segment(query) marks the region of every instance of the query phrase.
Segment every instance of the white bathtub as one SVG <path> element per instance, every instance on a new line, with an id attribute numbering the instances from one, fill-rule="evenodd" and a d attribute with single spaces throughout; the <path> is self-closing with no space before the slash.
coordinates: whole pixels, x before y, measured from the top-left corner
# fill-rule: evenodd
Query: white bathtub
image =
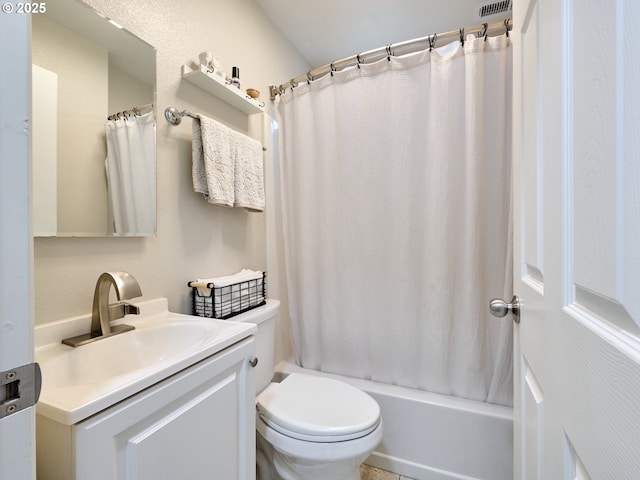
<path id="1" fill-rule="evenodd" d="M 480 480 L 509 480 L 513 478 L 513 440 L 513 421 L 511 408 L 488 404 L 341 376 L 326 374 L 301 368 L 291 363 L 281 362 L 276 369 L 284 374 L 294 371 L 334 378 L 347 382 L 367 392 L 380 404 L 384 426 L 383 442 L 365 463 L 418 480 Z"/>

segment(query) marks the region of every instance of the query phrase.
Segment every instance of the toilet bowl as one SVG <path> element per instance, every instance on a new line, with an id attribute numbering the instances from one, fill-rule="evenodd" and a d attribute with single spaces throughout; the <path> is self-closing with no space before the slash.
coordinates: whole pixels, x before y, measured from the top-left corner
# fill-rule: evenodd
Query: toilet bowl
<path id="1" fill-rule="evenodd" d="M 325 479 L 360 480 L 359 465 L 371 454 L 382 439 L 382 425 L 379 406 L 370 396 L 352 386 L 335 380 L 296 373 L 292 373 L 280 383 L 271 383 L 256 399 L 256 425 L 258 436 L 258 456 L 263 455 L 267 461 L 267 472 L 260 472 L 260 480 L 299 480 Z"/>
<path id="2" fill-rule="evenodd" d="M 257 398 L 256 405 L 257 480 L 360 480 L 359 466 L 381 442 L 383 429 L 379 406 L 372 397 L 351 385 L 332 379 L 297 373 L 291 373 L 279 382 L 271 381 L 275 370 L 273 358 L 275 323 L 279 307 L 279 301 L 268 299 L 266 305 L 237 316 L 233 320 L 254 322 L 259 327 L 255 337 L 257 363 L 255 374 Z"/>

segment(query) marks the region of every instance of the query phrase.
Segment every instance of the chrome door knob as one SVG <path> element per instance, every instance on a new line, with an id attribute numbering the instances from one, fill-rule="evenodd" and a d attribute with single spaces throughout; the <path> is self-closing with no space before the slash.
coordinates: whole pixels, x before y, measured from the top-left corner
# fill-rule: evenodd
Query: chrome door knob
<path id="1" fill-rule="evenodd" d="M 515 323 L 520 323 L 520 301 L 517 295 L 514 295 L 510 303 L 508 303 L 502 299 L 495 299 L 491 300 L 490 305 L 490 310 L 491 314 L 497 317 L 505 317 L 509 312 L 513 314 Z"/>

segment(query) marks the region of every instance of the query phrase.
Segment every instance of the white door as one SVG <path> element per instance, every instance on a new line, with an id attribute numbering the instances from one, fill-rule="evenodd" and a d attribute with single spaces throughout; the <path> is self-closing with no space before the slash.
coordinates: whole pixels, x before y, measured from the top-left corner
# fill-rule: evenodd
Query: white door
<path id="1" fill-rule="evenodd" d="M 582 479 L 640 480 L 640 53 L 640 2 L 636 0 L 515 0 L 514 13 L 514 288 L 521 301 L 521 321 L 515 330 L 515 478 L 531 480 Z"/>
<path id="2" fill-rule="evenodd" d="M 30 169 L 28 125 L 29 110 L 30 34 L 28 15 L 6 13 L 8 2 L 0 15 L 0 287 L 0 372 L 6 372 L 31 362 L 33 357 L 32 336 L 31 266 L 32 262 L 32 243 L 30 235 L 29 177 Z M 35 478 L 34 442 L 35 426 L 34 407 L 29 407 L 0 419 L 0 479 L 27 480 Z M 6 374 L 0 378 L 0 417 L 9 408 L 15 392 L 7 383 Z M 23 379 L 21 390 L 27 379 Z"/>

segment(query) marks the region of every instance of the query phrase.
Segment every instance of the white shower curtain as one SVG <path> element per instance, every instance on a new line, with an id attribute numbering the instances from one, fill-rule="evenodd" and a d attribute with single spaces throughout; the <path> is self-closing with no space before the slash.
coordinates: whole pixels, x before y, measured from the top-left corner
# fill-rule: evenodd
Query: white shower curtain
<path id="1" fill-rule="evenodd" d="M 151 112 L 143 115 L 132 115 L 116 120 L 110 120 L 105 123 L 107 147 L 107 156 L 105 164 L 107 179 L 107 189 L 109 205 L 109 215 L 113 222 L 113 233 L 120 235 L 145 235 L 154 234 L 156 230 L 156 184 L 155 125 L 154 114 Z"/>
<path id="2" fill-rule="evenodd" d="M 431 52 L 427 51 L 342 71 L 285 92 L 277 101 L 281 138 L 281 172 L 285 258 L 293 339 L 298 362 L 304 367 L 509 406 L 512 402 L 512 320 L 492 318 L 487 309 L 492 297 L 511 298 L 510 168 L 511 132 L 511 43 L 505 35 L 486 39 L 471 39 Z"/>

